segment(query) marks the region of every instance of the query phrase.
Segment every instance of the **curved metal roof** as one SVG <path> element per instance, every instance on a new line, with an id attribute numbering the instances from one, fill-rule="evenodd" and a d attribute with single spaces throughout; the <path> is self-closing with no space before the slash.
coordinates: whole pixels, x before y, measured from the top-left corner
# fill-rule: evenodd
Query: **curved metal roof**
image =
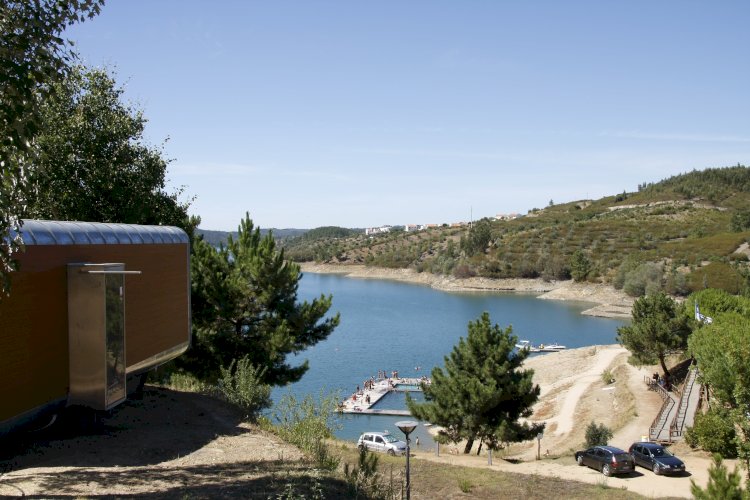
<path id="1" fill-rule="evenodd" d="M 111 223 L 104 223 L 65 221 L 23 220 L 23 224 L 20 230 L 21 237 L 25 245 L 77 245 L 100 244 L 154 244 L 189 243 L 188 235 L 181 229 L 176 227 Z"/>

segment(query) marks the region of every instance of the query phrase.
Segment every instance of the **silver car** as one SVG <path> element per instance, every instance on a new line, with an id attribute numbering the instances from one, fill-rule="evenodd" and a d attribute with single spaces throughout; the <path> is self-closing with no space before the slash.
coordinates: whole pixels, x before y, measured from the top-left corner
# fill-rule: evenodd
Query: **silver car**
<path id="1" fill-rule="evenodd" d="M 358 440 L 357 445 L 360 449 L 364 448 L 373 451 L 387 453 L 390 455 L 402 455 L 406 453 L 406 443 L 397 439 L 387 432 L 366 432 L 361 435 Z"/>

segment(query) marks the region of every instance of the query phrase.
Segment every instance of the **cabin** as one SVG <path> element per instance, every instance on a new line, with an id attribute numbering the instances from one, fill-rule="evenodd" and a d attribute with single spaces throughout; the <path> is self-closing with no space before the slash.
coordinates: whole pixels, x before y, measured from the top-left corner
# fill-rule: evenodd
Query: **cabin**
<path id="1" fill-rule="evenodd" d="M 183 353 L 191 344 L 189 237 L 177 227 L 101 223 L 25 220 L 20 231 L 25 250 L 14 255 L 19 269 L 10 273 L 10 295 L 0 299 L 0 436 L 72 405 L 79 405 L 97 410 L 108 410 L 122 402 L 147 372 Z"/>

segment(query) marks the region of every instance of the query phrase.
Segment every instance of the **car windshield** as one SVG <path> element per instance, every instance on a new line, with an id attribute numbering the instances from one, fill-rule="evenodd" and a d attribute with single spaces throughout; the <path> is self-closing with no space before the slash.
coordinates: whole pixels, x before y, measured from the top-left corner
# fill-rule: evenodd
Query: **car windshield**
<path id="1" fill-rule="evenodd" d="M 386 442 L 391 443 L 399 441 L 393 436 L 391 435 L 384 435 L 383 438 Z"/>
<path id="2" fill-rule="evenodd" d="M 654 448 L 651 450 L 654 457 L 671 456 L 672 456 L 671 452 L 663 448 Z"/>
<path id="3" fill-rule="evenodd" d="M 616 454 L 615 455 L 615 460 L 618 461 L 627 461 L 631 458 L 630 455 L 629 455 L 625 453 L 618 453 Z"/>

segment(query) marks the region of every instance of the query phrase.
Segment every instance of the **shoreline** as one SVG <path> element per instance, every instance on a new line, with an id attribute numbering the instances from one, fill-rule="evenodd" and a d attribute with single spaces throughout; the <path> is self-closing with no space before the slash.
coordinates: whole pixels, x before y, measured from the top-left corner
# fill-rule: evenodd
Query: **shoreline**
<path id="1" fill-rule="evenodd" d="M 460 279 L 450 276 L 441 276 L 428 273 L 419 273 L 411 269 L 397 269 L 373 267 L 357 264 L 322 264 L 306 262 L 298 263 L 303 273 L 334 274 L 341 274 L 351 278 L 391 280 L 428 286 L 437 290 L 448 292 L 492 292 L 537 294 L 537 299 L 585 302 L 596 304 L 580 314 L 599 317 L 630 319 L 634 299 L 608 285 L 591 283 L 577 283 L 571 280 L 547 282 L 541 279 L 530 279 L 510 278 L 498 279 L 478 277 Z"/>

